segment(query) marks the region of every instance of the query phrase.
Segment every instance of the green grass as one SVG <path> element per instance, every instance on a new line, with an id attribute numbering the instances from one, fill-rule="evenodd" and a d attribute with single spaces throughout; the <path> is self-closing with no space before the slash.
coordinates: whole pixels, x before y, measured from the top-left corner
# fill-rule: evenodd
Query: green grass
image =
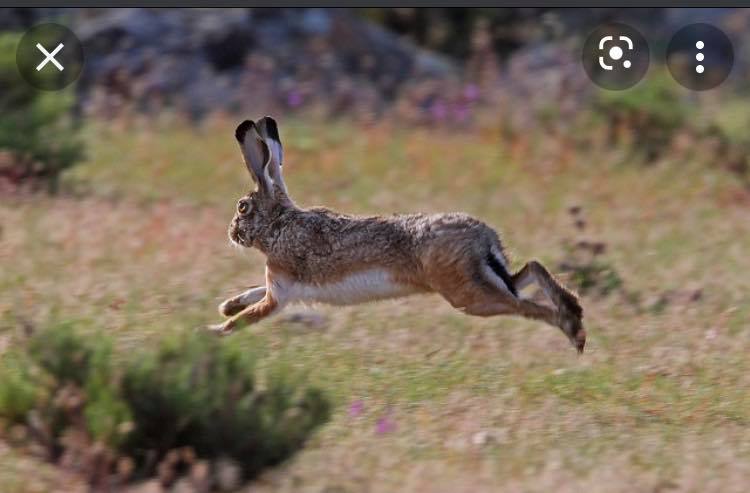
<path id="1" fill-rule="evenodd" d="M 663 161 L 647 167 L 623 160 L 621 150 L 592 146 L 577 148 L 568 163 L 558 160 L 564 142 L 551 137 L 519 151 L 492 131 L 468 133 L 397 129 L 381 124 L 361 131 L 342 123 L 325 126 L 300 120 L 282 121 L 287 185 L 299 205 L 321 204 L 356 213 L 459 210 L 479 216 L 500 231 L 517 267 L 530 258 L 539 258 L 555 271 L 563 255 L 562 241 L 579 238 L 565 210 L 572 205 L 582 206 L 588 223 L 585 236 L 607 241 L 607 260 L 648 307 L 666 292 L 678 293 L 658 310 L 636 310 L 617 296 L 583 300 L 589 341 L 586 354 L 579 358 L 558 330 L 517 318 L 472 318 L 460 314 L 435 295 L 347 308 L 315 307 L 325 322 L 319 327 L 293 321 L 283 315 L 233 335 L 231 341 L 263 355 L 258 365 L 286 364 L 302 371 L 335 401 L 334 417 L 282 471 L 257 484 L 258 491 L 520 491 L 643 491 L 670 486 L 687 491 L 747 489 L 750 452 L 748 377 L 750 281 L 750 216 L 747 193 L 732 175 L 708 163 Z M 90 125 L 86 130 L 89 160 L 66 177 L 79 194 L 2 199 L 0 209 L 3 236 L 0 245 L 0 347 L 14 345 L 21 323 L 36 327 L 63 319 L 114 335 L 117 353 L 147 347 L 164 331 L 187 331 L 219 320 L 215 308 L 222 299 L 262 280 L 263 259 L 257 252 L 242 253 L 227 245 L 226 230 L 236 199 L 251 185 L 231 135 L 235 122 L 217 119 L 194 131 L 179 121 Z M 1 475 L 15 491 L 26 491 L 17 479 L 26 469 L 15 453 L 0 451 Z M 376 423 L 384 418 L 394 422 L 395 431 L 377 434 Z M 700 288 L 701 298 L 694 302 L 679 293 Z M 352 403 L 362 404 L 361 415 L 349 415 Z"/>

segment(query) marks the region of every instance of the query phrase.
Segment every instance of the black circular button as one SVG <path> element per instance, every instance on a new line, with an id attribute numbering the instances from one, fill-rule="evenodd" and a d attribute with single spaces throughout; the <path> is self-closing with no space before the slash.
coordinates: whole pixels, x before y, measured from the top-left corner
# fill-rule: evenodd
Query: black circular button
<path id="1" fill-rule="evenodd" d="M 623 90 L 631 87 L 641 80 L 646 73 L 649 65 L 650 59 L 649 47 L 644 37 L 635 29 L 627 25 L 619 23 L 610 23 L 599 27 L 589 35 L 584 44 L 582 58 L 584 69 L 591 80 L 597 85 L 605 89 L 614 90 Z"/>
<path id="2" fill-rule="evenodd" d="M 22 76 L 29 84 L 38 89 L 51 91 L 63 89 L 77 79 L 83 67 L 84 59 L 82 45 L 72 31 L 64 26 L 52 22 L 35 26 L 28 30 L 20 40 L 16 53 L 16 60 L 19 71 Z"/>
<path id="3" fill-rule="evenodd" d="M 731 41 L 724 32 L 709 24 L 699 23 L 686 26 L 678 31 L 671 40 L 667 49 L 667 65 L 670 72 L 677 82 L 689 89 L 697 91 L 709 90 L 721 84 L 728 76 L 732 69 L 734 58 L 734 51 Z"/>

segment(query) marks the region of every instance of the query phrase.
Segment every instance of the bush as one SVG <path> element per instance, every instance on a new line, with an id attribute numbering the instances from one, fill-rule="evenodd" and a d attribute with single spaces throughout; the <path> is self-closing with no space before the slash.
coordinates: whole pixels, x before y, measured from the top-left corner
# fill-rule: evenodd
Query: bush
<path id="1" fill-rule="evenodd" d="M 167 341 L 156 351 L 141 358 L 127 368 L 123 381 L 122 394 L 132 412 L 134 428 L 124 449 L 141 464 L 148 462 L 148 456 L 164 457 L 171 450 L 190 446 L 200 457 L 230 457 L 239 464 L 246 476 L 251 476 L 264 467 L 280 462 L 300 447 L 311 431 L 328 417 L 329 407 L 319 390 L 296 387 L 284 370 L 271 375 L 266 389 L 260 389 L 254 378 L 254 359 L 234 346 L 210 337 L 189 336 Z"/>
<path id="2" fill-rule="evenodd" d="M 34 383 L 34 379 L 29 373 L 30 367 L 22 354 L 12 352 L 3 355 L 0 367 L 0 415 L 10 424 L 22 423 L 26 418 L 38 400 L 40 389 Z"/>
<path id="3" fill-rule="evenodd" d="M 647 162 L 651 162 L 659 158 L 668 148 L 678 131 L 687 125 L 690 116 L 688 106 L 682 101 L 676 84 L 663 71 L 644 80 L 632 88 L 624 91 L 601 91 L 594 102 L 595 114 L 605 120 L 610 131 L 610 141 L 614 144 L 623 139 L 628 140 L 633 149 L 643 153 Z"/>
<path id="4" fill-rule="evenodd" d="M 580 237 L 574 240 L 567 240 L 563 242 L 564 259 L 559 263 L 559 269 L 568 275 L 572 283 L 580 294 L 586 296 L 604 297 L 617 292 L 625 294 L 622 278 L 611 262 L 604 258 L 607 248 L 606 242 L 585 239 L 586 222 L 579 207 L 571 207 L 569 212 Z"/>
<path id="5" fill-rule="evenodd" d="M 730 100 L 725 103 L 712 121 L 698 132 L 694 139 L 696 141 L 700 139 L 707 147 L 707 154 L 711 157 L 712 161 L 719 164 L 738 177 L 746 187 L 750 187 L 750 139 L 746 131 L 750 119 L 748 115 L 748 104 L 741 100 Z"/>
<path id="6" fill-rule="evenodd" d="M 0 126 L 0 180 L 9 182 L 13 185 L 29 184 L 35 187 L 44 183 L 51 191 L 56 189 L 60 173 L 82 158 L 82 146 L 69 114 L 74 101 L 72 91 L 57 91 L 53 93 L 36 90 L 22 79 L 16 67 L 15 54 L 20 35 L 7 33 L 0 35 Z"/>
<path id="7" fill-rule="evenodd" d="M 165 339 L 158 347 L 115 363 L 110 340 L 99 336 L 84 338 L 67 324 L 34 335 L 25 350 L 5 355 L 0 372 L 0 416 L 6 423 L 25 426 L 30 437 L 45 448 L 51 460 L 79 466 L 93 485 L 111 484 L 114 478 L 124 479 L 158 474 L 164 484 L 169 484 L 199 463 L 214 473 L 229 463 L 236 467 L 239 477 L 250 478 L 266 467 L 279 463 L 299 449 L 312 431 L 329 418 L 329 404 L 320 391 L 296 384 L 290 372 L 284 369 L 272 370 L 264 387 L 255 379 L 254 358 L 231 344 L 206 335 L 192 334 Z"/>

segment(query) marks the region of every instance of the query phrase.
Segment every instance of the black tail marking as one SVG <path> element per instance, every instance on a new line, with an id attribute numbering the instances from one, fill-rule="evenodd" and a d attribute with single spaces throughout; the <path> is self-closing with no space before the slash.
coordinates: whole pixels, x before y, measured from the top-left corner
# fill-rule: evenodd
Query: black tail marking
<path id="1" fill-rule="evenodd" d="M 517 291 L 513 283 L 512 278 L 508 272 L 499 260 L 495 256 L 492 252 L 488 252 L 487 261 L 490 267 L 503 281 L 513 295 L 517 297 L 518 295 Z"/>

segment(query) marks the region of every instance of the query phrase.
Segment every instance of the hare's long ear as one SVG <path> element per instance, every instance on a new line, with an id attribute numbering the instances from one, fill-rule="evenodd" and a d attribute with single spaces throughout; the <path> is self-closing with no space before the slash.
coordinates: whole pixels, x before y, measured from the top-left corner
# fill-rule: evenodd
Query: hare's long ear
<path id="1" fill-rule="evenodd" d="M 277 186 L 286 194 L 287 192 L 282 173 L 283 159 L 283 149 L 280 138 L 276 121 L 271 116 L 265 116 L 257 122 L 256 126 L 261 137 L 269 147 L 271 154 L 271 161 L 268 167 L 269 174 L 275 185 Z"/>
<path id="2" fill-rule="evenodd" d="M 235 132 L 235 136 L 239 144 L 247 167 L 260 192 L 267 193 L 271 193 L 273 188 L 268 168 L 271 160 L 271 152 L 268 146 L 260 135 L 254 122 L 250 120 L 244 120 L 237 128 Z"/>

